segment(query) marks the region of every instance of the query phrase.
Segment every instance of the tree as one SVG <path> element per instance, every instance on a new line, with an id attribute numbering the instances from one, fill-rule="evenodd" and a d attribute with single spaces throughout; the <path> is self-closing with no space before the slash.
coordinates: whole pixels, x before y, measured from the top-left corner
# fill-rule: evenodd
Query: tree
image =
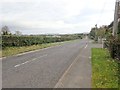
<path id="1" fill-rule="evenodd" d="M 8 26 L 4 26 L 3 28 L 2 26 L 1 32 L 2 30 L 2 35 L 10 35 L 11 34 L 9 29 Z"/>
<path id="2" fill-rule="evenodd" d="M 19 31 L 15 31 L 15 35 L 21 36 L 22 34 L 23 33 Z"/>
<path id="3" fill-rule="evenodd" d="M 102 26 L 99 28 L 98 28 L 97 32 L 97 36 L 101 38 L 105 38 L 105 34 L 107 29 L 107 26 L 104 25 Z"/>
<path id="4" fill-rule="evenodd" d="M 95 28 L 92 28 L 89 35 L 91 39 L 94 39 L 95 37 Z"/>

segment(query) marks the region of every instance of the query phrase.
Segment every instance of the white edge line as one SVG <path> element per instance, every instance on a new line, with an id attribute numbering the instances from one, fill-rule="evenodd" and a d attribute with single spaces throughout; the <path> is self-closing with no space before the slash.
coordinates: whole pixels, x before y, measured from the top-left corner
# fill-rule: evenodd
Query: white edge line
<path id="1" fill-rule="evenodd" d="M 91 56 L 88 58 L 91 59 Z"/>
<path id="2" fill-rule="evenodd" d="M 49 49 L 55 47 L 63 45 L 62 44 L 58 45 L 49 47 L 36 50 L 23 53 L 18 54 L 16 55 L 5 57 L 0 58 L 0 59 L 4 59 L 9 57 L 18 56 L 19 56 L 31 53 L 43 50 Z"/>
<path id="3" fill-rule="evenodd" d="M 1 57 L 0 59 L 5 59 L 6 58 L 15 56 L 19 56 L 31 53 L 43 50 L 49 49 L 55 47 L 60 46 L 66 42 L 60 42 L 60 44 L 53 46 L 48 47 L 36 50 L 26 52 L 15 55 L 6 57 Z"/>
<path id="4" fill-rule="evenodd" d="M 58 88 L 58 87 L 62 80 L 70 69 L 71 69 L 72 65 L 77 62 L 78 59 L 80 55 L 78 55 L 71 64 L 62 76 L 58 81 L 56 85 L 55 84 L 54 88 Z M 88 44 L 86 44 L 85 48 L 87 48 Z"/>
<path id="5" fill-rule="evenodd" d="M 72 67 L 75 62 L 76 64 L 76 62 L 78 59 L 80 55 L 78 55 L 71 64 L 62 76 L 58 81 L 56 85 L 55 84 L 54 88 L 58 88 L 58 86 L 61 82 L 62 80 L 71 68 Z"/>

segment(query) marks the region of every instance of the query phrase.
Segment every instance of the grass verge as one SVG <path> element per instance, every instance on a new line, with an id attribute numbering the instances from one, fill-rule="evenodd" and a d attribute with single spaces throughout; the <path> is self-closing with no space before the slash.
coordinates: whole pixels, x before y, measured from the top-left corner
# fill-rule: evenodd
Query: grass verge
<path id="1" fill-rule="evenodd" d="M 46 47 L 54 46 L 62 44 L 63 43 L 49 43 L 47 44 L 35 45 L 29 46 L 15 47 L 7 47 L 3 50 L 2 51 L 2 57 L 6 57 L 18 54 L 31 51 L 39 49 L 48 48 Z"/>
<path id="2" fill-rule="evenodd" d="M 53 46 L 60 45 L 66 42 L 70 42 L 75 41 L 77 40 L 72 40 L 70 41 L 58 42 L 54 43 L 50 43 L 38 45 L 27 46 L 17 47 L 6 47 L 4 50 L 0 51 L 0 55 L 1 53 L 2 55 L 1 54 L 0 57 L 6 57 L 11 56 L 22 53 L 36 50 L 45 48 Z"/>
<path id="3" fill-rule="evenodd" d="M 92 87 L 95 88 L 118 88 L 119 84 L 118 86 L 119 80 L 119 68 L 118 64 L 119 62 L 115 60 L 111 59 L 110 55 L 109 54 L 108 50 L 104 49 L 97 48 L 93 48 L 92 51 Z"/>

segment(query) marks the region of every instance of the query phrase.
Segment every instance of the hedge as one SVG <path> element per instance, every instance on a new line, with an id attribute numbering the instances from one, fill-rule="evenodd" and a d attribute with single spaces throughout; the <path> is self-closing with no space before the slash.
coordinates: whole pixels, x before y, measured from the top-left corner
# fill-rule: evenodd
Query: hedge
<path id="1" fill-rule="evenodd" d="M 120 39 L 117 39 L 113 37 L 114 38 L 109 39 L 109 41 L 107 41 L 104 43 L 104 47 L 109 49 L 111 57 L 114 59 L 116 58 L 120 60 Z"/>
<path id="2" fill-rule="evenodd" d="M 76 39 L 78 39 L 78 37 L 66 36 L 56 37 L 48 36 L 50 37 L 44 36 L 16 36 L 10 35 L 12 36 L 8 35 L 3 35 L 2 38 L 2 48 L 4 49 L 6 47 L 10 47 L 17 46 L 15 47 L 24 46 L 37 45 L 37 44 L 50 43 L 58 42 L 71 40 Z"/>

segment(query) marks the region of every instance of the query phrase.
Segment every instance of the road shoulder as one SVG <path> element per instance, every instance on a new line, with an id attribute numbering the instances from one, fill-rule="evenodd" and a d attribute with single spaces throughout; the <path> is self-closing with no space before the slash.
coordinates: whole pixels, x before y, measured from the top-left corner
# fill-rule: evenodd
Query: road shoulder
<path id="1" fill-rule="evenodd" d="M 91 49 L 92 47 L 101 48 L 102 45 L 100 44 L 95 44 L 89 43 L 87 44 L 86 44 L 80 53 L 73 62 L 63 75 L 59 80 L 57 84 L 56 83 L 55 88 L 91 88 L 91 79 L 92 75 L 91 64 Z"/>

